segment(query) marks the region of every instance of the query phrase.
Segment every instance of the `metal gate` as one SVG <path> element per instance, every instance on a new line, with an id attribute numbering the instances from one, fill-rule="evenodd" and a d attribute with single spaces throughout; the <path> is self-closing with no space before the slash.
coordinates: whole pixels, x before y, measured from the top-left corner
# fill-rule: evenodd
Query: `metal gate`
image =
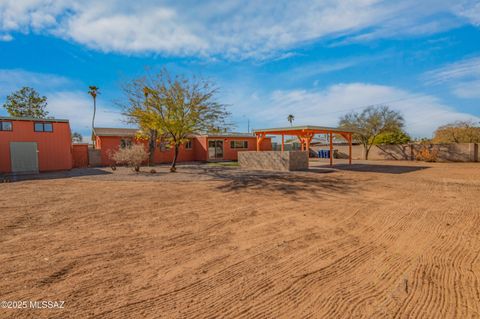
<path id="1" fill-rule="evenodd" d="M 37 142 L 11 142 L 10 145 L 11 167 L 13 173 L 38 173 L 38 159 Z"/>

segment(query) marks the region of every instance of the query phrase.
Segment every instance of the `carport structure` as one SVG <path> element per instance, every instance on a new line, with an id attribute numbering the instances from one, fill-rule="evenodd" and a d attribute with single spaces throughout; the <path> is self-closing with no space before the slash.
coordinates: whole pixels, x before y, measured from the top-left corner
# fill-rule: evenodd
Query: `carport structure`
<path id="1" fill-rule="evenodd" d="M 298 126 L 274 128 L 262 129 L 255 129 L 254 132 L 257 138 L 257 151 L 260 151 L 260 145 L 267 135 L 280 135 L 282 140 L 281 149 L 283 153 L 285 146 L 285 135 L 290 136 L 295 136 L 298 138 L 301 145 L 301 150 L 309 152 L 311 142 L 315 134 L 327 134 L 329 137 L 330 159 L 330 166 L 333 166 L 333 139 L 334 135 L 340 135 L 348 142 L 349 148 L 349 165 L 352 161 L 352 137 L 353 131 L 347 129 L 308 125 L 306 126 Z"/>

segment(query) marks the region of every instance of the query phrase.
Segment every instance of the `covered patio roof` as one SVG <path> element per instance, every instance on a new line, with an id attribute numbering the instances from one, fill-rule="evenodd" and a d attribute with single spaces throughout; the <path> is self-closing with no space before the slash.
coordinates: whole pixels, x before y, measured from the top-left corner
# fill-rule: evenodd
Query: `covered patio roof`
<path id="1" fill-rule="evenodd" d="M 258 129 L 253 130 L 253 132 L 257 138 L 257 151 L 260 151 L 261 143 L 267 134 L 274 135 L 282 135 L 282 146 L 281 151 L 284 152 L 284 135 L 290 135 L 297 136 L 301 145 L 301 150 L 309 152 L 310 148 L 310 144 L 315 134 L 328 134 L 330 143 L 330 165 L 333 166 L 333 136 L 334 134 L 342 136 L 349 144 L 349 162 L 351 165 L 352 157 L 352 134 L 356 132 L 348 129 L 319 126 L 306 125 L 304 126 L 295 126 L 274 128 Z"/>
<path id="2" fill-rule="evenodd" d="M 280 135 L 282 134 L 287 135 L 291 134 L 292 135 L 296 135 L 299 133 L 308 133 L 306 132 L 317 134 L 329 134 L 330 132 L 337 133 L 356 133 L 352 130 L 347 129 L 330 127 L 320 126 L 304 125 L 306 126 L 300 126 L 280 127 L 276 128 L 256 129 L 253 130 L 253 133 L 257 134 L 258 133 L 264 133 L 276 135 Z"/>

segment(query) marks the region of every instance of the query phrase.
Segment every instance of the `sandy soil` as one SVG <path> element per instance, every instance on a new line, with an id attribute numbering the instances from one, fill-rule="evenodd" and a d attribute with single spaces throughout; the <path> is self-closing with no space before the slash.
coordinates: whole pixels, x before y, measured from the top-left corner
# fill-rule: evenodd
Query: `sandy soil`
<path id="1" fill-rule="evenodd" d="M 43 179 L 0 184 L 0 300 L 65 300 L 65 309 L 0 309 L 0 318 L 207 318 L 220 317 L 257 318 L 480 318 L 480 164 L 436 164 L 394 162 L 386 163 L 378 162 L 373 165 L 362 163 L 353 166 L 339 165 L 333 170 L 322 168 L 319 162 L 310 172 L 292 173 L 272 173 L 243 171 L 237 168 L 201 166 L 183 166 L 177 174 L 168 174 L 166 167 L 158 168 L 159 173 L 134 175 L 127 170 L 81 170 L 57 174 L 42 175 Z"/>

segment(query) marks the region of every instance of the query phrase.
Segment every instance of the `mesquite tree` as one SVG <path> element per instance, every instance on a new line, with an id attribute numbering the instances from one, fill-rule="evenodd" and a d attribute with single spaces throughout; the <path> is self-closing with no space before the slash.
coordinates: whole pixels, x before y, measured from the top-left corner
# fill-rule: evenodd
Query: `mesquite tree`
<path id="1" fill-rule="evenodd" d="M 358 141 L 364 146 L 365 154 L 365 159 L 368 159 L 369 152 L 371 148 L 380 134 L 391 132 L 397 132 L 403 128 L 404 124 L 404 120 L 400 113 L 391 109 L 387 106 L 372 106 L 365 108 L 361 113 L 353 112 L 345 115 L 340 119 L 339 126 L 354 131 L 353 138 Z"/>
<path id="2" fill-rule="evenodd" d="M 217 87 L 208 81 L 194 77 L 176 76 L 172 78 L 164 68 L 159 74 L 150 75 L 131 81 L 124 86 L 124 90 L 127 100 L 124 104 L 124 112 L 129 122 L 137 124 L 152 143 L 152 138 L 157 138 L 171 145 L 174 149 L 174 156 L 170 171 L 175 172 L 180 145 L 187 142 L 190 135 L 214 131 L 227 126 L 226 119 L 229 114 L 225 109 L 225 105 L 217 102 L 216 97 L 218 91 Z"/>

